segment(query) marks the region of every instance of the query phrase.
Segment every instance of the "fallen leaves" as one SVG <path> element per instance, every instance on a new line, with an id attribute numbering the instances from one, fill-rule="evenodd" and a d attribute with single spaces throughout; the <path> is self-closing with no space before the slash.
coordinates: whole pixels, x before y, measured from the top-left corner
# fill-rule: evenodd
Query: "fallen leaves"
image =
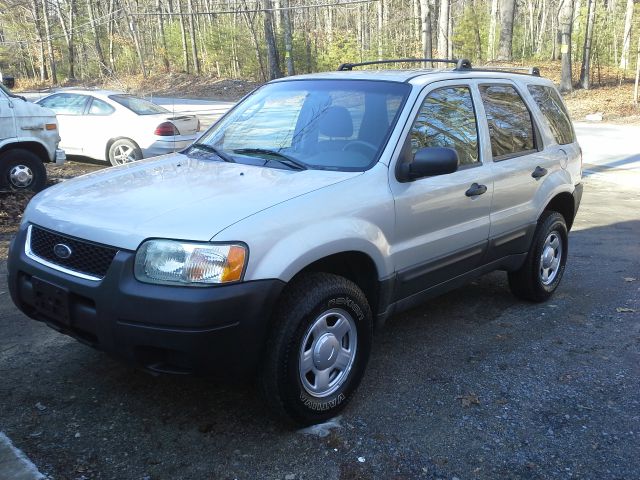
<path id="1" fill-rule="evenodd" d="M 621 313 L 634 313 L 635 311 L 634 309 L 626 307 L 617 307 L 616 310 L 616 312 Z"/>
<path id="2" fill-rule="evenodd" d="M 456 399 L 460 401 L 463 407 L 469 407 L 473 405 L 480 405 L 480 400 L 478 396 L 474 393 L 468 393 L 464 395 L 457 396 Z"/>

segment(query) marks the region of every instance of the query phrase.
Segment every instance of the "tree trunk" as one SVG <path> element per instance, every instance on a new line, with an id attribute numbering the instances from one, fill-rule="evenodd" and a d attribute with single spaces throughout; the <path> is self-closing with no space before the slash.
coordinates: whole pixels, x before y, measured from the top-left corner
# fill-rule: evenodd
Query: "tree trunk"
<path id="1" fill-rule="evenodd" d="M 437 58 L 445 59 L 449 57 L 448 46 L 448 34 L 449 26 L 450 4 L 450 0 L 440 0 L 440 4 L 438 22 L 438 31 L 437 54 Z"/>
<path id="2" fill-rule="evenodd" d="M 431 15 L 431 7 L 428 0 L 420 0 L 421 37 L 422 53 L 423 58 L 432 58 L 433 53 L 432 38 Z M 432 64 L 428 65 L 432 67 Z"/>
<path id="3" fill-rule="evenodd" d="M 627 2 L 624 27 L 622 51 L 620 61 L 620 68 L 624 70 L 628 68 L 631 39 L 632 20 L 634 8 L 634 0 L 627 0 Z"/>
<path id="4" fill-rule="evenodd" d="M 494 60 L 496 56 L 495 45 L 496 28 L 497 24 L 498 16 L 498 0 L 492 0 L 491 5 L 490 16 L 490 20 L 488 40 L 488 45 L 487 56 L 488 60 Z"/>
<path id="5" fill-rule="evenodd" d="M 498 59 L 504 61 L 512 61 L 512 50 L 513 28 L 515 13 L 515 0 L 501 0 L 500 4 L 501 16 L 501 28 L 499 42 Z"/>
<path id="6" fill-rule="evenodd" d="M 291 17 L 289 7 L 289 0 L 283 0 L 284 11 L 282 9 L 283 15 L 284 36 L 285 50 L 285 58 L 287 74 L 288 76 L 295 75 L 293 55 L 293 49 L 292 26 Z"/>
<path id="7" fill-rule="evenodd" d="M 197 47 L 194 17 L 193 0 L 188 0 L 189 25 L 192 56 L 192 60 L 195 72 L 198 76 L 201 73 L 200 64 Z"/>
<path id="8" fill-rule="evenodd" d="M 269 71 L 269 79 L 274 79 L 282 77 L 282 73 L 280 69 L 279 60 L 279 56 L 274 31 L 273 13 L 271 0 L 265 0 L 264 3 L 265 7 L 264 18 L 264 24 L 265 38 L 267 46 L 267 50 Z"/>
<path id="9" fill-rule="evenodd" d="M 573 10 L 573 0 L 563 0 L 560 11 L 559 19 L 561 36 L 560 48 L 561 58 L 561 74 L 560 91 L 564 93 L 571 92 L 573 88 L 572 83 L 571 43 Z"/>
<path id="10" fill-rule="evenodd" d="M 69 26 L 67 26 L 62 10 L 62 6 L 60 0 L 56 0 L 57 12 L 60 24 L 65 40 L 67 46 L 68 62 L 69 69 L 68 76 L 70 80 L 75 79 L 75 63 L 74 40 L 74 27 L 75 5 L 75 0 L 69 0 L 68 5 L 68 12 Z"/>
<path id="11" fill-rule="evenodd" d="M 164 72 L 168 73 L 170 69 L 165 31 L 164 26 L 164 16 L 162 11 L 161 0 L 156 0 L 156 10 L 158 14 L 158 24 L 160 41 L 162 50 L 161 54 L 162 58 L 162 62 L 164 67 Z"/>
<path id="12" fill-rule="evenodd" d="M 384 17 L 384 4 L 382 0 L 378 0 L 377 22 L 378 24 L 377 40 L 378 50 L 378 60 L 383 60 L 384 53 L 383 48 L 383 39 Z"/>
<path id="13" fill-rule="evenodd" d="M 40 81 L 43 82 L 46 80 L 47 76 L 45 60 L 44 40 L 43 39 L 40 21 L 39 9 L 38 5 L 37 0 L 32 0 L 31 4 L 32 14 L 34 21 L 38 47 L 38 57 L 40 76 Z"/>
<path id="14" fill-rule="evenodd" d="M 92 0 L 86 0 L 87 7 L 87 11 L 89 16 L 89 21 L 92 30 L 97 58 L 99 63 L 101 74 L 106 75 L 109 73 L 105 63 L 104 57 L 100 43 L 100 37 L 98 29 L 95 20 L 92 2 Z"/>
<path id="15" fill-rule="evenodd" d="M 634 89 L 634 95 L 633 100 L 635 105 L 638 106 L 638 101 L 640 74 L 640 36 L 638 40 L 636 63 L 636 69 Z"/>
<path id="16" fill-rule="evenodd" d="M 184 71 L 189 74 L 189 62 L 187 42 L 185 21 L 184 20 L 184 16 L 182 13 L 182 9 L 181 0 L 176 0 L 177 8 L 177 12 L 179 16 L 180 23 L 181 37 L 182 46 L 183 62 Z"/>
<path id="17" fill-rule="evenodd" d="M 109 43 L 109 65 L 113 75 L 116 71 L 115 51 L 114 38 L 114 30 L 115 20 L 113 14 L 115 7 L 115 0 L 109 0 L 109 5 L 108 9 L 109 15 L 109 20 L 107 26 L 108 35 Z"/>
<path id="18" fill-rule="evenodd" d="M 50 78 L 51 84 L 53 85 L 57 84 L 57 76 L 55 59 L 54 54 L 50 28 L 48 7 L 47 0 L 42 0 L 42 11 L 44 23 L 48 57 L 49 64 Z"/>
<path id="19" fill-rule="evenodd" d="M 585 31 L 583 54 L 580 77 L 580 86 L 584 89 L 589 89 L 590 85 L 590 72 L 591 50 L 592 39 L 595 20 L 596 0 L 588 0 L 587 21 Z"/>

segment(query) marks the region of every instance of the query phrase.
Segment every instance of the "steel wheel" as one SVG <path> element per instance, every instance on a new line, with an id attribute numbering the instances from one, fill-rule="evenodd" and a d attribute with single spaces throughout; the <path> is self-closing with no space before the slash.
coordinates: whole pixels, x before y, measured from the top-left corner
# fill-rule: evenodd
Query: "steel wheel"
<path id="1" fill-rule="evenodd" d="M 558 232 L 554 230 L 555 231 L 550 232 L 545 240 L 540 257 L 540 280 L 543 285 L 550 285 L 555 279 L 559 271 L 563 253 L 562 241 Z"/>
<path id="2" fill-rule="evenodd" d="M 299 361 L 299 375 L 304 389 L 311 395 L 315 397 L 325 397 L 333 393 L 342 386 L 349 374 L 356 356 L 357 342 L 357 331 L 355 323 L 350 314 L 341 309 L 331 309 L 321 314 L 312 324 L 303 338 L 300 350 Z"/>
<path id="3" fill-rule="evenodd" d="M 29 187 L 33 183 L 34 175 L 31 169 L 25 165 L 19 164 L 12 167 L 9 172 L 9 181 L 11 185 L 15 188 L 20 188 L 20 189 Z"/>

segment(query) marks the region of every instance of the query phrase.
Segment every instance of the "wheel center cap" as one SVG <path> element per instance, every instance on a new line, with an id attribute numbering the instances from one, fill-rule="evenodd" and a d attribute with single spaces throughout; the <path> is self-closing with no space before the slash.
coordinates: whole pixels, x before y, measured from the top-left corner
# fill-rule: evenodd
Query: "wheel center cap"
<path id="1" fill-rule="evenodd" d="M 331 333 L 324 333 L 317 341 L 314 347 L 313 354 L 313 360 L 317 369 L 324 370 L 332 366 L 335 362 L 337 358 L 340 344 L 335 336 Z"/>
<path id="2" fill-rule="evenodd" d="M 547 247 L 544 252 L 543 255 L 543 267 L 548 269 L 551 265 L 554 258 L 555 252 L 553 248 L 549 247 Z"/>

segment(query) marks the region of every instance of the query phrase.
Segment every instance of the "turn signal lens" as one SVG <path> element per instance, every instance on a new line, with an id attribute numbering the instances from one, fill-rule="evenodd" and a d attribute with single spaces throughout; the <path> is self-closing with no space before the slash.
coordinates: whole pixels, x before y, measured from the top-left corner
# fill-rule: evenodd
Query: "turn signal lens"
<path id="1" fill-rule="evenodd" d="M 45 124 L 45 129 L 49 131 L 58 129 L 56 124 Z"/>
<path id="2" fill-rule="evenodd" d="M 237 281 L 241 278 L 245 262 L 245 255 L 246 251 L 244 247 L 233 245 L 230 248 L 227 258 L 225 267 L 221 276 L 221 282 L 227 282 Z"/>

